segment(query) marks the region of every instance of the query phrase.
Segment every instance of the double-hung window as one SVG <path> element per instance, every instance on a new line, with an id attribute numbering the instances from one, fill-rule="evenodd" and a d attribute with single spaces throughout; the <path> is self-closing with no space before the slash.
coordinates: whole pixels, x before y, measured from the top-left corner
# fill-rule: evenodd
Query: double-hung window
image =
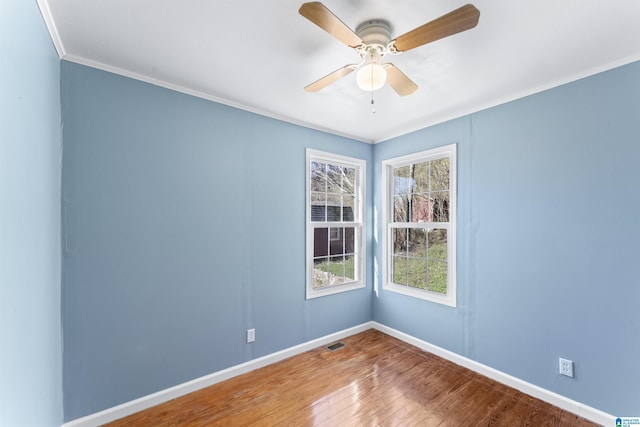
<path id="1" fill-rule="evenodd" d="M 306 294 L 307 299 L 365 287 L 364 262 L 364 229 L 363 225 L 365 196 L 364 191 L 365 161 L 358 159 L 307 149 L 307 198 L 306 202 L 307 234 L 307 278 Z"/>
<path id="2" fill-rule="evenodd" d="M 456 144 L 442 147 L 388 160 L 383 162 L 383 221 L 385 229 L 383 239 L 383 288 L 392 291 L 452 306 L 456 305 L 455 261 L 456 257 Z"/>

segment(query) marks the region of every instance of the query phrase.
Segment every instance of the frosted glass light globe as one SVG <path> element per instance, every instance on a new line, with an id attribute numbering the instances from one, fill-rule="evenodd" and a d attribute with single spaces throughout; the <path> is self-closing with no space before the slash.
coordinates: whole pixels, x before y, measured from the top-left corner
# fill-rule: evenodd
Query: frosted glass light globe
<path id="1" fill-rule="evenodd" d="M 384 67 L 376 63 L 369 63 L 359 68 L 359 69 L 356 75 L 356 81 L 359 88 L 365 91 L 374 91 L 380 89 L 386 82 L 387 73 Z"/>

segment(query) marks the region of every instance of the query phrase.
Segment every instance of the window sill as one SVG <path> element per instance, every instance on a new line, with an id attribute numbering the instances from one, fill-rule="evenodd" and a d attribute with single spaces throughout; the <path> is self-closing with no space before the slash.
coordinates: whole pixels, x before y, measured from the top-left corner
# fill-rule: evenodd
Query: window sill
<path id="1" fill-rule="evenodd" d="M 445 295 L 437 293 L 409 287 L 392 283 L 386 283 L 383 287 L 384 290 L 432 302 L 456 308 L 456 302 L 455 293 L 451 292 Z"/>
<path id="2" fill-rule="evenodd" d="M 349 291 L 359 289 L 365 288 L 366 284 L 363 282 L 353 282 L 342 285 L 329 286 L 325 288 L 317 289 L 307 289 L 306 298 L 307 300 L 335 294 Z"/>

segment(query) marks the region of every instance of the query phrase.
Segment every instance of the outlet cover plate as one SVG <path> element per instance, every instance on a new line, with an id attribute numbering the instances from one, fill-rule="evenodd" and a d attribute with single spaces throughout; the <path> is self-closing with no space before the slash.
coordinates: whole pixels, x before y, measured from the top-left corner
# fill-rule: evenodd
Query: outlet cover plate
<path id="1" fill-rule="evenodd" d="M 574 377 L 573 368 L 573 361 L 567 359 L 561 358 L 559 358 L 559 373 L 566 376 L 570 377 Z"/>
<path id="2" fill-rule="evenodd" d="M 252 328 L 247 330 L 247 343 L 250 343 L 255 341 L 255 329 Z"/>

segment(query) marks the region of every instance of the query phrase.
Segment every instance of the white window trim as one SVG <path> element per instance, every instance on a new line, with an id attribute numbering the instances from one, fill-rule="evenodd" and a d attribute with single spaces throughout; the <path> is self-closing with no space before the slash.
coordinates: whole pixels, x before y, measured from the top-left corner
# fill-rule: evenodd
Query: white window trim
<path id="1" fill-rule="evenodd" d="M 383 289 L 421 299 L 453 307 L 457 305 L 456 290 L 456 244 L 457 184 L 457 171 L 456 144 L 448 145 L 382 161 L 382 223 L 384 228 L 382 234 L 382 247 L 383 261 L 382 265 Z M 449 222 L 447 226 L 448 246 L 447 294 L 443 295 L 438 293 L 409 287 L 393 283 L 391 279 L 391 261 L 392 254 L 388 247 L 390 240 L 391 227 L 389 221 L 393 216 L 391 210 L 394 206 L 389 200 L 389 195 L 393 196 L 393 181 L 389 179 L 390 173 L 393 177 L 393 168 L 423 161 L 434 160 L 446 156 L 450 157 L 450 211 Z"/>
<path id="2" fill-rule="evenodd" d="M 366 218 L 366 195 L 365 191 L 366 185 L 366 160 L 310 149 L 306 149 L 306 259 L 306 300 L 366 287 L 366 276 L 365 272 L 366 258 L 365 246 L 366 234 L 365 222 Z M 359 217 L 359 221 L 344 223 L 336 222 L 336 226 L 345 225 L 355 225 L 356 229 L 354 246 L 357 252 L 355 263 L 356 275 L 359 280 L 320 289 L 313 289 L 313 256 L 314 252 L 313 241 L 313 228 L 311 224 L 311 213 L 310 166 L 312 159 L 324 162 L 357 168 L 358 180 L 359 185 L 355 190 L 357 202 L 355 216 Z"/>

